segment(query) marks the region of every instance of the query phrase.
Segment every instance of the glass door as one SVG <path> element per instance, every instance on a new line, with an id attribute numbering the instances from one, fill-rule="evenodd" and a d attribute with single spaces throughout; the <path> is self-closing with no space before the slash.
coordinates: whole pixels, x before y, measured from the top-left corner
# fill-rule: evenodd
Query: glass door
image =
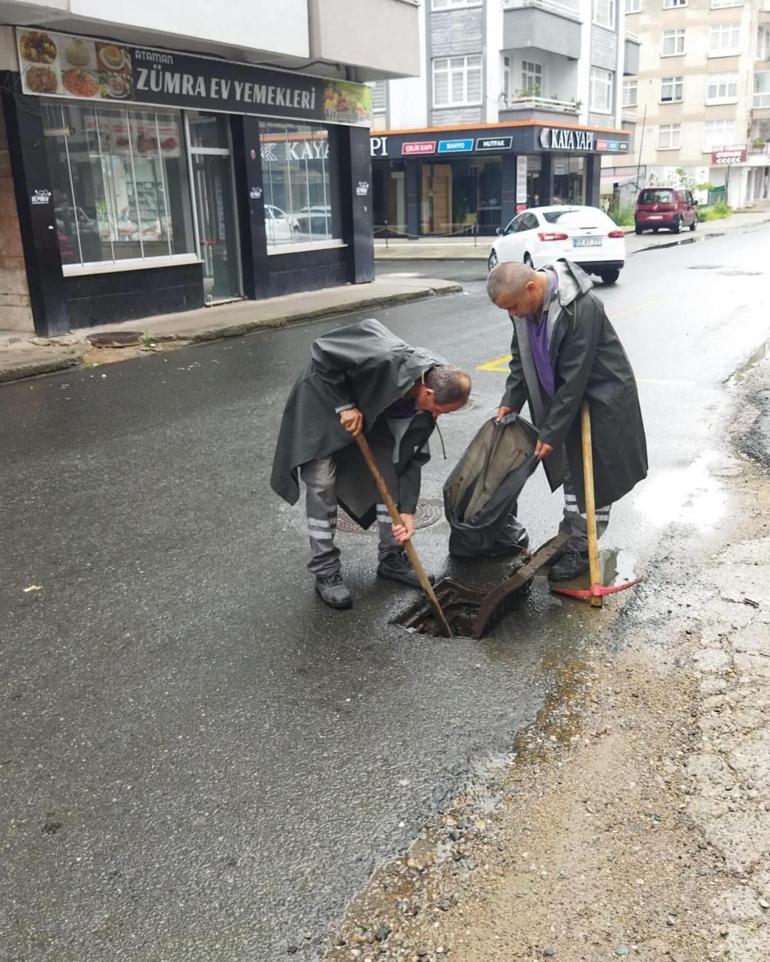
<path id="1" fill-rule="evenodd" d="M 199 113 L 191 113 L 188 117 L 190 156 L 193 179 L 200 251 L 204 266 L 204 294 L 207 304 L 242 296 L 242 291 L 238 232 L 234 200 L 234 180 L 227 118 L 222 115 Z"/>

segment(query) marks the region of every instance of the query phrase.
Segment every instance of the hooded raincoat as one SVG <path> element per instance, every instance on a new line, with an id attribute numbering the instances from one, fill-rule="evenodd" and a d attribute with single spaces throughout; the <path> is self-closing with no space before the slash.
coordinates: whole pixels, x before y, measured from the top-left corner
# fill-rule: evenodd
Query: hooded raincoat
<path id="1" fill-rule="evenodd" d="M 299 498 L 298 468 L 301 464 L 334 454 L 337 461 L 336 496 L 347 512 L 363 527 L 368 527 L 375 518 L 378 495 L 352 435 L 341 426 L 339 411 L 353 405 L 364 414 L 364 433 L 382 443 L 383 436 L 392 438 L 393 461 L 399 489 L 392 493 L 402 513 L 414 513 L 419 495 L 421 466 L 430 459 L 427 442 L 435 427 L 435 419 L 428 412 L 418 412 L 408 423 L 401 419 L 389 419 L 382 413 L 402 397 L 429 369 L 447 361 L 430 351 L 409 345 L 373 318 L 325 333 L 312 344 L 310 363 L 294 385 L 286 404 L 278 436 L 271 475 L 271 488 L 291 505 Z"/>
<path id="2" fill-rule="evenodd" d="M 528 319 L 514 317 L 511 358 L 505 392 L 500 404 L 518 411 L 528 400 L 532 420 L 538 429 L 540 439 L 554 447 L 554 451 L 543 463 L 552 491 L 563 482 L 565 453 L 580 511 L 585 509 L 579 410 L 584 397 L 590 402 L 595 498 L 597 507 L 616 502 L 647 475 L 647 449 L 637 389 L 632 368 L 618 337 L 607 317 L 602 303 L 591 290 L 593 283 L 582 269 L 566 260 L 561 259 L 547 266 L 558 275 L 558 295 L 551 303 L 547 317 L 549 353 L 555 374 L 555 395 L 552 399 L 540 386 L 530 341 Z"/>

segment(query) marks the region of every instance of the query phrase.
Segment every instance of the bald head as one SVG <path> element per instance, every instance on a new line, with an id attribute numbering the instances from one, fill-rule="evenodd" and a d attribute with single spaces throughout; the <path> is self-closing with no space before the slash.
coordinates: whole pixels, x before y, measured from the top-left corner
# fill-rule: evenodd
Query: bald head
<path id="1" fill-rule="evenodd" d="M 489 297 L 494 303 L 498 302 L 499 298 L 504 292 L 516 296 L 522 292 L 528 283 L 535 280 L 536 273 L 529 265 L 518 262 L 504 262 L 497 265 L 489 274 L 487 282 L 487 292 Z"/>

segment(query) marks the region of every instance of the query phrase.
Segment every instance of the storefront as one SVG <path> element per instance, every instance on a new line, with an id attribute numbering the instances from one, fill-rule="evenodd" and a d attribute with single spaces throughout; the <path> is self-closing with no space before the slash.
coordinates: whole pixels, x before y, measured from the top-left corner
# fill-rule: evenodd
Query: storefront
<path id="1" fill-rule="evenodd" d="M 365 86 L 189 55 L 22 27 L 16 33 L 20 71 L 5 76 L 3 104 L 35 330 L 48 334 L 83 326 L 193 308 L 242 297 L 257 298 L 373 279 L 369 146 L 370 89 Z"/>
<path id="2" fill-rule="evenodd" d="M 601 154 L 628 155 L 629 145 L 628 132 L 595 128 L 542 125 L 533 121 L 510 124 L 400 131 L 378 131 L 370 135 L 375 235 L 404 235 L 415 236 L 477 233 L 491 235 L 523 208 L 561 202 L 599 206 Z"/>

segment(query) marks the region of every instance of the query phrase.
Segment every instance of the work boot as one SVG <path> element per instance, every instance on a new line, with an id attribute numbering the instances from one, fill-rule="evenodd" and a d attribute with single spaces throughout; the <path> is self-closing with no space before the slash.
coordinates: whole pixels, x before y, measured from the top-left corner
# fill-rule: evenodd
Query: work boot
<path id="1" fill-rule="evenodd" d="M 406 552 L 401 548 L 385 555 L 380 562 L 377 569 L 377 576 L 399 582 L 420 590 L 421 586 L 417 575 L 410 563 Z M 430 577 L 432 583 L 434 579 Z"/>
<path id="2" fill-rule="evenodd" d="M 320 598 L 329 606 L 336 609 L 350 609 L 353 603 L 352 597 L 339 572 L 327 576 L 316 576 L 315 589 Z"/>
<path id="3" fill-rule="evenodd" d="M 578 578 L 589 570 L 588 552 L 574 547 L 567 546 L 555 564 L 550 567 L 548 578 L 553 581 L 568 581 Z"/>

